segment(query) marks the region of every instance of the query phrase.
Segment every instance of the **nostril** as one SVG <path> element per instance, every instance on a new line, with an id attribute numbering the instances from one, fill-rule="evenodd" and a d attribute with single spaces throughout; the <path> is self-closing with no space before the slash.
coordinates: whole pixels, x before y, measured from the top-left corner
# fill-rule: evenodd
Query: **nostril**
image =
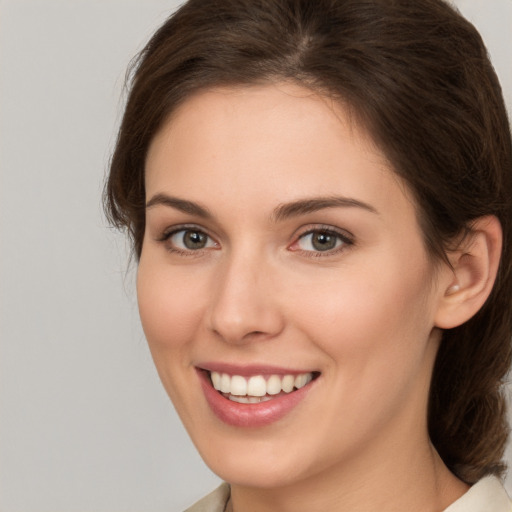
<path id="1" fill-rule="evenodd" d="M 234 344 L 263 340 L 269 337 L 274 337 L 282 331 L 284 324 L 283 312 L 278 302 L 272 299 L 274 295 L 270 286 L 262 283 L 260 278 L 253 279 L 245 274 L 253 271 L 247 269 L 247 265 L 242 265 L 239 261 L 232 264 L 227 275 L 221 275 L 213 290 L 209 310 L 206 314 L 205 320 L 209 330 L 224 341 Z M 256 265 L 248 265 L 252 268 Z"/>

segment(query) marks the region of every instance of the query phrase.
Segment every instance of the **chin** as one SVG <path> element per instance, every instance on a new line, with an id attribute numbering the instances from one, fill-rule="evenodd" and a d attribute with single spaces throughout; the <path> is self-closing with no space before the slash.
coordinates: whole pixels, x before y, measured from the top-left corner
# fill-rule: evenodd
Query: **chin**
<path id="1" fill-rule="evenodd" d="M 217 440 L 215 436 L 196 445 L 201 456 L 210 469 L 222 479 L 231 484 L 246 487 L 271 489 L 288 486 L 310 476 L 316 464 L 306 463 L 315 459 L 307 454 L 304 447 L 289 449 L 295 445 L 304 443 L 294 439 L 288 435 L 263 438 L 260 431 L 253 436 L 249 435 L 243 438 L 235 436 Z"/>
<path id="2" fill-rule="evenodd" d="M 211 470 L 228 483 L 239 486 L 266 489 L 280 488 L 290 485 L 301 478 L 299 469 L 296 464 L 291 466 L 283 463 L 275 463 L 275 461 L 255 461 L 252 457 L 244 458 L 235 456 L 230 460 L 216 461 L 211 464 L 206 461 Z"/>

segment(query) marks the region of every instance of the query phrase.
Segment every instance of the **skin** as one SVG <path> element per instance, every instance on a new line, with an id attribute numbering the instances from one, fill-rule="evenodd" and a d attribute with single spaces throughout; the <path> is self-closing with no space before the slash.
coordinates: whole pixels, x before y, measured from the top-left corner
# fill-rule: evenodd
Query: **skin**
<path id="1" fill-rule="evenodd" d="M 147 225 L 138 272 L 138 299 L 142 322 L 160 378 L 200 454 L 213 471 L 232 485 L 232 505 L 234 512 L 271 510 L 442 511 L 468 489 L 447 470 L 429 441 L 426 423 L 428 392 L 434 362 L 440 339 L 439 318 L 449 318 L 446 302 L 458 296 L 460 286 L 453 288 L 454 272 L 445 265 L 433 263 L 426 252 L 412 199 L 382 154 L 361 128 L 351 122 L 343 107 L 298 86 L 284 83 L 202 92 L 187 100 L 157 134 L 151 145 L 146 163 L 147 212 Z M 222 422 L 210 411 L 195 368 L 209 360 L 241 365 L 258 364 L 321 372 L 305 399 L 281 420 L 259 428 L 233 427 Z M 280 217 L 275 210 L 293 201 L 342 196 L 366 205 L 336 206 Z M 326 227 L 343 235 L 333 250 L 317 251 L 306 233 Z M 166 234 L 183 227 L 208 234 L 206 247 L 195 251 L 182 245 L 182 232 L 164 240 Z M 209 218 L 153 199 L 165 195 L 193 202 L 208 210 Z"/>

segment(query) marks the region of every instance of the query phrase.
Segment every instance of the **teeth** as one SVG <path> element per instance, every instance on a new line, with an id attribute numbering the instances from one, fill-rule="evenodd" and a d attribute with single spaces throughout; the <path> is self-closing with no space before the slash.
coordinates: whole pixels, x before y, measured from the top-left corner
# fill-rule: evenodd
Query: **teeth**
<path id="1" fill-rule="evenodd" d="M 298 375 L 293 375 L 289 374 L 282 376 L 276 375 L 272 375 L 266 379 L 263 375 L 257 375 L 247 378 L 237 375 L 230 376 L 229 374 L 216 372 L 210 373 L 212 383 L 214 388 L 222 393 L 229 394 L 229 399 L 241 403 L 257 403 L 271 399 L 271 397 L 265 395 L 277 395 L 282 391 L 286 393 L 292 392 L 294 388 L 299 389 L 303 387 L 313 379 L 313 375 L 311 372 Z"/>
<path id="2" fill-rule="evenodd" d="M 293 390 L 295 381 L 295 377 L 292 375 L 286 375 L 282 380 L 281 386 L 283 391 L 287 393 L 291 392 Z"/>
<path id="3" fill-rule="evenodd" d="M 210 376 L 214 387 L 216 390 L 220 390 L 221 388 L 221 375 L 217 372 L 211 372 Z"/>
<path id="4" fill-rule="evenodd" d="M 265 380 L 263 376 L 254 376 L 249 379 L 247 386 L 247 394 L 253 396 L 262 396 L 266 395 L 266 384 Z M 231 380 L 232 380 L 238 376 L 233 376 Z"/>
<path id="5" fill-rule="evenodd" d="M 247 394 L 248 385 L 247 380 L 240 376 L 236 375 L 231 378 L 230 394 L 235 395 L 243 396 Z"/>
<path id="6" fill-rule="evenodd" d="M 281 392 L 282 388 L 281 379 L 276 375 L 272 375 L 266 383 L 266 392 L 270 395 L 275 395 Z"/>
<path id="7" fill-rule="evenodd" d="M 312 375 L 310 374 L 301 374 L 303 375 L 298 375 L 295 379 L 295 380 L 294 384 L 297 389 L 299 389 L 303 387 L 312 380 Z"/>
<path id="8" fill-rule="evenodd" d="M 240 403 L 249 403 L 251 404 L 258 403 L 266 401 L 271 400 L 271 397 L 264 396 L 262 397 L 255 397 L 251 396 L 249 397 L 245 396 L 241 396 L 229 395 L 229 400 Z"/>
<path id="9" fill-rule="evenodd" d="M 220 386 L 220 391 L 224 393 L 229 393 L 231 389 L 231 379 L 228 374 L 223 374 L 221 375 Z"/>

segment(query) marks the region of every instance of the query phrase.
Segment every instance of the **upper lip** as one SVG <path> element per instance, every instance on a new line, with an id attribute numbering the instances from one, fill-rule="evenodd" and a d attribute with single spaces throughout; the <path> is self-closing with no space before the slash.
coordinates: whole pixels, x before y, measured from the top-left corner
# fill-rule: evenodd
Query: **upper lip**
<path id="1" fill-rule="evenodd" d="M 221 362 L 204 362 L 195 366 L 199 369 L 214 372 L 225 373 L 231 375 L 249 376 L 258 375 L 297 375 L 307 373 L 312 373 L 316 370 L 308 369 L 292 369 L 288 367 L 282 367 L 274 365 L 260 364 L 253 364 L 243 365 Z"/>

